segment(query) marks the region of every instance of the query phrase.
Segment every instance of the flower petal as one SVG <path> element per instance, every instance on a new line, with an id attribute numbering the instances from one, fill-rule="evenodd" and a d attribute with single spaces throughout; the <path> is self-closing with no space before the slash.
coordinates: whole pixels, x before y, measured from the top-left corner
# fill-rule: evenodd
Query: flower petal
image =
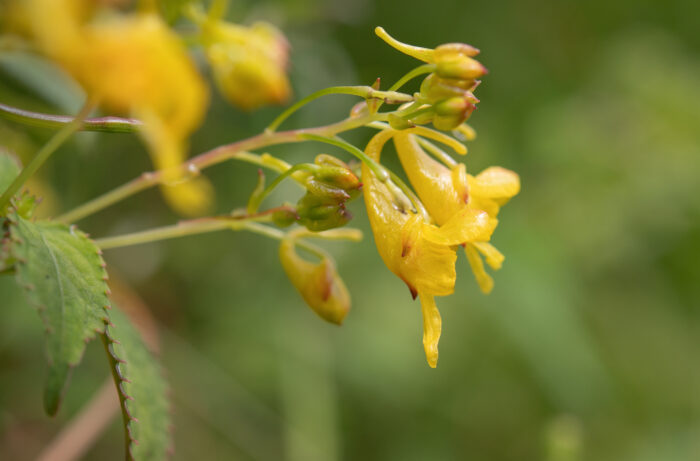
<path id="1" fill-rule="evenodd" d="M 512 171 L 500 167 L 494 166 L 486 169 L 477 175 L 471 183 L 471 193 L 476 196 L 497 199 L 508 199 L 516 195 L 520 190 L 520 180 L 518 175 Z"/>
<path id="2" fill-rule="evenodd" d="M 465 207 L 455 214 L 439 228 L 432 226 L 425 230 L 425 238 L 435 243 L 448 246 L 457 245 L 467 242 L 480 241 L 488 241 L 495 228 L 498 220 L 490 219 L 488 214 L 482 210 L 478 210 Z"/>
<path id="3" fill-rule="evenodd" d="M 486 273 L 482 259 L 475 247 L 471 244 L 467 244 L 465 247 L 465 253 L 469 262 L 478 284 L 481 290 L 484 294 L 490 293 L 494 286 L 494 282 L 491 276 Z"/>
<path id="4" fill-rule="evenodd" d="M 441 334 L 441 317 L 439 312 L 435 303 L 434 297 L 429 295 L 420 294 L 421 307 L 423 318 L 423 343 L 427 361 L 431 368 L 436 368 L 438 359 L 438 344 Z"/>
<path id="5" fill-rule="evenodd" d="M 484 255 L 486 262 L 492 269 L 496 270 L 500 269 L 505 258 L 503 254 L 491 244 L 487 242 L 473 242 L 473 245 L 478 251 Z"/>

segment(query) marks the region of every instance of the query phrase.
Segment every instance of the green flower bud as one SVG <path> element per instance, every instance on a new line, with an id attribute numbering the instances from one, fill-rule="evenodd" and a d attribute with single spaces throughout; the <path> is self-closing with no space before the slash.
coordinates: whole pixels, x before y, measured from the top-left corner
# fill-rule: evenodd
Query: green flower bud
<path id="1" fill-rule="evenodd" d="M 318 196 L 309 192 L 297 203 L 297 213 L 299 217 L 299 223 L 303 225 L 310 231 L 316 232 L 344 226 L 351 220 L 352 216 L 346 209 L 343 201 L 338 201 L 331 198 Z"/>
<path id="2" fill-rule="evenodd" d="M 474 104 L 480 101 L 473 95 L 472 90 L 478 85 L 478 81 L 470 80 L 444 79 L 434 73 L 424 79 L 421 85 L 420 94 L 427 102 L 432 103 L 446 99 L 457 97 L 461 97 L 469 99 Z"/>
<path id="3" fill-rule="evenodd" d="M 291 225 L 296 222 L 298 222 L 300 218 L 297 212 L 293 208 L 289 207 L 285 207 L 274 211 L 272 214 L 272 219 L 275 225 L 279 227 L 287 227 Z"/>

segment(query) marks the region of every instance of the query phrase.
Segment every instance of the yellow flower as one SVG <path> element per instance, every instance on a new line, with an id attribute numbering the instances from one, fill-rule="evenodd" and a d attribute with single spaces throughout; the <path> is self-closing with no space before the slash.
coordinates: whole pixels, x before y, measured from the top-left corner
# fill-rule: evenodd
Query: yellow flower
<path id="1" fill-rule="evenodd" d="M 206 49 L 206 55 L 214 73 L 214 78 L 221 92 L 229 102 L 245 110 L 252 110 L 268 104 L 280 104 L 287 101 L 291 92 L 286 73 L 289 46 L 283 34 L 272 25 L 263 22 L 255 23 L 250 28 L 222 21 L 206 20 L 203 24 L 203 39 Z"/>
<path id="2" fill-rule="evenodd" d="M 436 367 L 438 355 L 437 346 L 441 330 L 440 316 L 433 297 L 453 294 L 456 277 L 455 267 L 456 255 L 453 247 L 465 241 L 487 239 L 491 232 L 488 215 L 484 211 L 463 208 L 446 220 L 441 227 L 430 224 L 422 215 L 401 207 L 388 187 L 363 163 L 362 174 L 365 202 L 377 249 L 387 267 L 407 284 L 414 298 L 419 296 L 422 307 L 424 327 L 424 347 L 429 366 Z M 386 130 L 376 135 L 367 146 L 366 152 L 372 159 L 379 161 L 383 144 L 398 132 L 391 130 Z"/>
<path id="3" fill-rule="evenodd" d="M 350 296 L 346 287 L 336 270 L 334 263 L 329 257 L 324 257 L 319 264 L 314 264 L 299 257 L 295 248 L 296 233 L 290 233 L 283 240 L 280 246 L 280 258 L 283 268 L 289 279 L 302 296 L 308 306 L 321 317 L 329 322 L 340 325 L 349 311 L 351 304 Z"/>
<path id="4" fill-rule="evenodd" d="M 439 225 L 448 222 L 465 209 L 482 210 L 488 214 L 492 229 L 498 224 L 497 216 L 501 206 L 519 192 L 520 184 L 518 175 L 511 171 L 498 167 L 490 167 L 475 177 L 467 174 L 465 164 L 458 164 L 449 168 L 432 158 L 420 147 L 414 135 L 405 133 L 398 133 L 394 138 L 397 151 L 404 170 L 422 202 Z M 483 235 L 478 238 L 459 242 L 465 245 L 465 252 L 481 290 L 486 294 L 493 289 L 493 279 L 486 273 L 480 253 L 484 255 L 487 263 L 495 270 L 499 269 L 504 259 L 503 255 L 492 245 L 488 242 L 490 235 Z"/>
<path id="5" fill-rule="evenodd" d="M 83 0 L 29 0 L 27 10 L 37 44 L 42 51 L 60 64 L 80 82 L 88 94 L 110 110 L 129 114 L 142 120 L 144 124 L 141 134 L 148 147 L 156 167 L 164 171 L 163 191 L 170 204 L 184 214 L 200 214 L 210 206 L 212 195 L 211 185 L 203 178 L 189 180 L 176 169 L 186 158 L 187 139 L 202 121 L 208 100 L 208 90 L 178 38 L 159 17 L 153 14 L 120 15 L 112 14 L 92 19 L 90 4 Z"/>

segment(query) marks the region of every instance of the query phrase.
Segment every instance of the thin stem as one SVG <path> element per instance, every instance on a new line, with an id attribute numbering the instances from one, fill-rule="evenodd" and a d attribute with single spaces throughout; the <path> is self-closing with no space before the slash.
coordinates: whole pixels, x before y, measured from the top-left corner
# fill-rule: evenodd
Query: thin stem
<path id="1" fill-rule="evenodd" d="M 46 114 L 21 109 L 0 103 L 0 116 L 10 120 L 28 125 L 50 128 L 60 128 L 67 125 L 72 122 L 75 118 L 70 116 Z M 110 116 L 90 118 L 84 119 L 80 131 L 92 131 L 122 133 L 135 132 L 139 130 L 143 125 L 140 120 Z"/>
<path id="2" fill-rule="evenodd" d="M 252 216 L 231 216 L 199 219 L 181 222 L 177 224 L 119 236 L 99 239 L 94 242 L 103 250 L 140 244 L 228 229 L 235 231 L 246 230 L 278 240 L 284 239 L 288 234 L 276 228 L 259 223 L 261 214 Z M 312 237 L 330 240 L 344 240 L 357 241 L 362 238 L 362 232 L 356 229 L 336 229 L 315 233 L 302 231 L 301 237 Z M 313 253 L 322 257 L 326 255 L 325 251 L 300 239 L 297 245 Z"/>
<path id="3" fill-rule="evenodd" d="M 235 227 L 236 218 L 230 217 L 223 218 L 207 218 L 181 222 L 176 224 L 118 236 L 98 239 L 94 242 L 102 249 L 108 249 L 128 246 L 199 234 L 211 232 Z"/>
<path id="4" fill-rule="evenodd" d="M 295 112 L 302 107 L 312 101 L 323 96 L 333 94 L 345 94 L 358 96 L 366 98 L 380 99 L 392 103 L 399 103 L 413 101 L 413 96 L 391 91 L 380 91 L 368 86 L 338 86 L 320 90 L 302 99 L 288 108 L 283 112 L 266 128 L 266 132 L 273 132 L 288 118 Z"/>
<path id="5" fill-rule="evenodd" d="M 307 164 L 297 164 L 287 170 L 281 174 L 272 182 L 258 195 L 252 197 L 248 205 L 248 213 L 256 213 L 260 205 L 267 196 L 286 178 L 292 176 L 297 172 L 302 170 L 309 171 L 314 171 L 314 166 Z"/>
<path id="6" fill-rule="evenodd" d="M 396 83 L 390 87 L 388 91 L 396 91 L 411 80 L 421 75 L 427 74 L 433 72 L 436 68 L 435 64 L 424 64 L 413 69 L 400 78 Z"/>
<path id="7" fill-rule="evenodd" d="M 73 120 L 63 127 L 40 149 L 36 155 L 24 169 L 20 173 L 0 198 L 0 213 L 3 213 L 10 200 L 19 190 L 23 185 L 43 164 L 71 135 L 79 129 L 83 122 L 83 120 L 90 112 L 94 106 L 92 102 L 88 100 L 79 113 Z"/>
<path id="8" fill-rule="evenodd" d="M 427 151 L 448 167 L 451 168 L 459 164 L 454 160 L 451 156 L 437 146 L 431 142 L 417 135 L 416 139 L 419 145 L 420 145 Z"/>
<path id="9" fill-rule="evenodd" d="M 356 157 L 369 167 L 381 182 L 385 182 L 389 180 L 389 175 L 386 169 L 367 155 L 363 151 L 341 139 L 336 137 L 329 137 L 312 134 L 301 135 L 306 139 L 322 142 L 342 148 Z"/>
<path id="10" fill-rule="evenodd" d="M 241 160 L 256 162 L 247 151 L 279 144 L 306 141 L 305 134 L 315 134 L 325 136 L 333 136 L 341 132 L 351 130 L 382 119 L 382 114 L 375 114 L 352 118 L 348 118 L 333 124 L 313 128 L 293 130 L 270 133 L 266 132 L 249 138 L 226 145 L 220 146 L 199 155 L 185 162 L 178 167 L 181 174 L 186 174 L 190 171 L 199 171 L 230 159 L 235 159 L 241 156 Z M 64 223 L 73 223 L 124 199 L 132 195 L 161 183 L 163 179 L 162 170 L 143 174 L 139 177 L 60 216 L 57 220 Z M 262 155 L 260 160 L 266 162 Z"/>
<path id="11" fill-rule="evenodd" d="M 114 189 L 58 217 L 56 220 L 63 223 L 74 223 L 85 217 L 95 213 L 134 194 L 159 184 L 160 178 L 153 173 L 147 172 L 125 184 Z"/>

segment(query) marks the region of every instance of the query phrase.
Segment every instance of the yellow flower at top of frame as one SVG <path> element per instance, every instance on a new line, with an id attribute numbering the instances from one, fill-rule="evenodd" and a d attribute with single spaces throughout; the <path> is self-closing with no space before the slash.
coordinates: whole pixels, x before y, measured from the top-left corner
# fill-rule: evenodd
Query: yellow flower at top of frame
<path id="1" fill-rule="evenodd" d="M 286 72 L 289 46 L 283 34 L 272 25 L 264 22 L 258 22 L 249 27 L 242 26 L 222 21 L 205 20 L 202 25 L 206 55 L 214 74 L 214 78 L 221 92 L 229 102 L 245 110 L 253 110 L 268 104 L 281 104 L 289 99 L 291 91 Z"/>
<path id="2" fill-rule="evenodd" d="M 493 230 L 487 213 L 464 207 L 439 227 L 431 224 L 420 214 L 401 207 L 391 191 L 371 170 L 367 165 L 362 164 L 362 175 L 365 202 L 377 249 L 387 267 L 407 284 L 414 298 L 420 297 L 423 312 L 425 353 L 430 367 L 436 367 L 438 355 L 437 346 L 441 330 L 441 320 L 433 297 L 453 294 L 456 277 L 455 267 L 456 255 L 454 247 L 462 242 L 476 240 L 487 240 Z M 374 161 L 379 161 L 383 144 L 398 132 L 386 130 L 373 137 L 365 151 Z"/>
<path id="3" fill-rule="evenodd" d="M 140 133 L 147 145 L 155 166 L 163 172 L 162 190 L 170 205 L 182 214 L 191 215 L 201 214 L 210 207 L 213 196 L 211 185 L 203 178 L 188 178 L 178 167 L 186 158 L 188 136 L 201 124 L 208 102 L 208 90 L 178 38 L 158 16 L 148 13 L 127 15 L 110 12 L 95 18 L 90 17 L 94 6 L 84 0 L 28 0 L 26 9 L 38 47 L 49 57 L 55 60 L 80 82 L 89 96 L 111 111 L 126 113 L 143 121 L 144 125 Z"/>

